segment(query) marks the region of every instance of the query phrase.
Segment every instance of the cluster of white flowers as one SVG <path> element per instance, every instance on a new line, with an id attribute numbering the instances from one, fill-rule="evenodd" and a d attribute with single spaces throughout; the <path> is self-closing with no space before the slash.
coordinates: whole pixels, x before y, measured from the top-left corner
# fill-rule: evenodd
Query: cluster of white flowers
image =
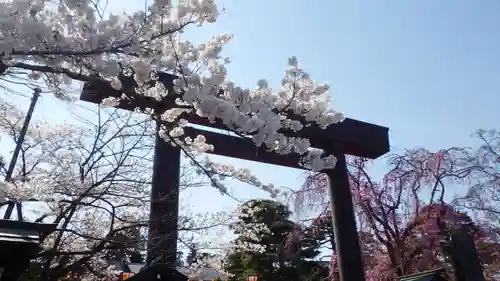
<path id="1" fill-rule="evenodd" d="M 67 126 L 51 125 L 46 122 L 31 122 L 24 144 L 29 147 L 23 161 L 19 161 L 11 182 L 0 182 L 0 202 L 11 200 L 21 201 L 34 198 L 38 201 L 36 213 L 29 211 L 31 218 L 46 217 L 43 221 L 47 223 L 56 222 L 59 229 L 43 241 L 43 249 L 48 251 L 57 250 L 63 256 L 69 256 L 69 262 L 79 263 L 83 259 L 90 258 L 89 262 L 97 273 L 116 278 L 117 271 L 108 267 L 103 255 L 104 250 L 93 250 L 112 233 L 119 229 L 125 229 L 137 225 L 144 229 L 150 219 L 148 209 L 150 194 L 150 175 L 141 180 L 140 175 L 144 174 L 143 163 L 138 162 L 136 156 L 149 153 L 140 146 L 135 146 L 140 137 L 129 137 L 143 128 L 133 121 L 121 127 L 110 121 L 105 121 L 100 126 L 85 128 Z M 210 240 L 209 247 L 218 247 L 217 241 L 212 238 L 214 229 L 223 228 L 231 218 L 225 212 L 213 213 L 186 213 L 184 209 L 179 219 L 180 238 L 188 237 L 193 229 L 206 240 Z M 15 132 L 11 132 L 12 124 L 21 123 L 24 114 L 13 107 L 7 111 L 7 104 L 1 112 L 0 121 L 5 136 Z M 26 161 L 28 175 L 22 177 L 22 162 Z M 50 265 L 50 269 L 60 265 L 61 259 L 55 258 Z M 151 158 L 141 158 L 141 161 L 151 166 Z M 122 119 L 118 117 L 111 118 L 117 122 Z M 144 139 L 151 141 L 148 134 Z M 133 152 L 134 157 L 126 157 Z M 86 158 L 92 162 L 85 163 Z M 89 274 L 88 281 L 93 278 Z"/>
<path id="2" fill-rule="evenodd" d="M 193 85 L 180 84 L 183 102 L 193 106 L 199 116 L 205 117 L 212 121 L 222 120 L 224 124 L 238 133 L 251 136 L 256 146 L 265 146 L 271 151 L 281 154 L 297 153 L 304 156 L 300 164 L 316 171 L 333 167 L 336 159 L 332 156 L 323 157 L 323 151 L 312 149 L 308 139 L 304 138 L 286 136 L 286 131 L 294 132 L 299 131 L 304 127 L 300 120 L 296 120 L 297 116 L 301 116 L 308 123 L 316 123 L 320 128 L 325 128 L 329 125 L 343 120 L 343 116 L 339 113 L 328 110 L 326 92 L 327 86 L 323 85 L 316 86 L 310 77 L 299 67 L 296 59 L 292 58 L 282 83 L 282 88 L 278 93 L 274 93 L 265 80 L 259 81 L 257 90 L 243 89 L 222 79 L 219 72 L 210 74 L 217 77 L 206 87 L 207 80 L 202 80 L 203 84 Z M 219 91 L 213 89 L 223 89 L 222 95 Z M 183 83 L 181 78 L 178 83 Z M 183 134 L 175 134 L 179 136 Z"/>
<path id="3" fill-rule="evenodd" d="M 84 229 L 81 233 L 85 235 L 92 235 L 93 239 L 84 239 L 76 235 L 72 235 L 68 232 L 61 236 L 59 232 L 56 232 L 50 235 L 44 240 L 41 246 L 45 249 L 56 249 L 61 252 L 72 253 L 83 253 L 72 255 L 70 254 L 65 256 L 66 261 L 69 265 L 80 262 L 80 259 L 86 259 L 86 264 L 90 266 L 94 272 L 84 272 L 78 271 L 74 273 L 70 271 L 67 276 L 78 277 L 81 280 L 106 280 L 115 279 L 121 273 L 121 268 L 114 267 L 110 265 L 103 251 L 97 251 L 91 255 L 85 255 L 84 253 L 88 252 L 99 243 L 99 239 L 105 238 L 100 236 L 105 233 L 105 229 L 110 226 L 105 222 L 101 221 L 94 216 L 92 216 L 86 220 L 88 221 L 93 219 L 90 227 L 93 229 Z M 58 259 L 54 259 L 48 266 L 52 269 L 61 266 Z M 76 228 L 81 226 L 85 227 L 88 226 L 79 223 L 72 226 Z M 93 273 L 98 273 L 100 275 L 101 279 L 97 276 Z M 55 245 L 61 245 L 56 247 Z"/>
<path id="4" fill-rule="evenodd" d="M 29 147 L 30 156 L 19 155 L 18 164 L 23 164 L 30 174 L 28 177 L 22 173 L 14 173 L 10 182 L 0 181 L 0 201 L 24 201 L 28 200 L 43 201 L 53 201 L 57 195 L 54 194 L 53 183 L 48 174 L 40 171 L 49 169 L 52 160 L 57 157 L 57 165 L 67 167 L 72 163 L 77 163 L 77 157 L 75 153 L 72 149 L 74 141 L 70 136 L 75 134 L 76 131 L 71 126 L 59 125 L 50 125 L 46 122 L 31 123 L 27 131 L 27 136 L 24 142 L 24 148 Z M 17 136 L 21 128 L 24 113 L 9 103 L 0 101 L 0 131 L 12 136 Z M 13 138 L 4 138 L 6 144 L 10 141 L 13 146 L 14 143 Z"/>
<path id="5" fill-rule="evenodd" d="M 185 137 L 181 143 L 178 138 L 184 135 L 182 127 L 186 125 L 179 124 L 178 126 L 169 131 L 168 131 L 163 128 L 159 131 L 159 135 L 166 141 L 170 143 L 173 146 L 181 146 L 184 152 L 194 155 L 201 153 L 207 152 L 213 150 L 213 145 L 206 143 L 206 138 L 202 135 L 198 135 L 193 138 L 189 137 Z"/>
<path id="6" fill-rule="evenodd" d="M 188 268 L 187 272 L 186 272 L 189 278 L 189 280 L 204 280 L 204 270 L 206 267 L 206 265 L 202 262 L 193 262 Z M 201 257 L 197 258 L 200 259 Z"/>
<path id="7" fill-rule="evenodd" d="M 290 58 L 280 86 L 274 90 L 265 79 L 259 80 L 255 89 L 238 86 L 229 80 L 226 65 L 231 61 L 223 56 L 224 47 L 234 37 L 231 33 L 219 35 L 202 44 L 196 44 L 180 36 L 188 25 L 202 25 L 215 22 L 220 14 L 215 0 L 178 1 L 175 7 L 168 0 L 156 0 L 144 11 L 118 15 L 104 13 L 92 0 L 62 0 L 58 1 L 36 0 L 9 0 L 0 3 L 0 75 L 14 75 L 26 71 L 33 83 L 45 84 L 58 97 L 68 97 L 63 91 L 75 81 L 85 82 L 97 80 L 108 83 L 110 87 L 123 92 L 121 98 L 105 98 L 103 106 L 116 106 L 122 99 L 132 99 L 139 95 L 161 100 L 174 94 L 175 106 L 164 111 L 157 117 L 166 124 L 160 131 L 160 136 L 173 145 L 181 146 L 185 152 L 192 154 L 204 153 L 214 149 L 203 136 L 185 136 L 184 129 L 188 124 L 187 115 L 196 115 L 212 121 L 220 121 L 233 131 L 251 138 L 256 146 L 262 146 L 278 154 L 298 153 L 303 156 L 301 164 L 316 171 L 335 166 L 335 157 L 323 155 L 323 151 L 312 148 L 309 140 L 295 134 L 307 126 L 327 127 L 343 120 L 343 115 L 329 108 L 329 85 L 316 83 L 301 67 L 295 57 Z M 40 124 L 30 135 L 39 139 L 51 139 L 38 146 L 39 154 L 32 159 L 43 159 L 43 165 L 38 165 L 33 174 L 42 175 L 29 187 L 16 189 L 9 183 L 0 183 L 1 196 L 7 199 L 25 199 L 32 196 L 50 202 L 49 206 L 55 214 L 67 214 L 72 202 L 80 204 L 73 217 L 59 219 L 65 229 L 77 231 L 79 235 L 64 234 L 68 246 L 91 250 L 96 241 L 84 237 L 103 238 L 116 217 L 133 217 L 136 223 L 146 219 L 143 212 L 134 213 L 126 208 L 144 208 L 148 194 L 142 184 L 132 184 L 124 180 L 119 184 L 111 182 L 117 177 L 110 166 L 85 166 L 85 164 L 118 153 L 100 152 L 100 156 L 91 156 L 83 160 L 82 154 L 90 136 L 86 132 L 78 131 L 81 137 L 65 138 L 66 134 L 74 134 L 74 128 L 60 127 L 53 132 L 44 124 Z M 263 184 L 247 170 L 205 161 L 201 168 L 212 176 L 214 186 L 227 193 L 222 181 L 227 176 L 258 187 L 276 197 L 281 191 L 271 184 Z M 138 173 L 141 156 L 118 160 L 122 174 Z M 178 75 L 172 93 L 161 83 L 151 83 L 159 80 L 158 71 Z M 242 232 L 251 242 L 254 234 L 270 232 L 262 223 L 255 223 L 252 231 Z M 239 241 L 235 247 L 249 249 L 257 245 Z M 124 83 L 123 76 L 128 76 L 136 82 L 136 87 L 131 87 Z M 110 150 L 109 144 L 103 141 L 97 145 Z M 59 248 L 60 240 L 47 240 L 54 242 L 51 247 Z M 144 113 L 152 115 L 153 109 L 139 109 Z M 96 258 L 96 267 L 102 259 Z M 0 123 L 0 127 L 12 125 Z"/>
<path id="8" fill-rule="evenodd" d="M 151 165 L 151 160 L 126 156 L 132 153 L 137 157 L 149 153 L 135 144 L 142 138 L 137 136 L 130 141 L 123 137 L 116 137 L 117 133 L 138 132 L 142 125 L 126 124 L 121 129 L 118 125 L 121 118 L 109 116 L 109 121 L 94 127 L 91 125 L 83 128 L 32 121 L 29 127 L 11 181 L 0 181 L 0 202 L 36 200 L 37 204 L 24 204 L 23 212 L 26 219 L 31 221 L 39 218 L 46 223 L 57 223 L 58 229 L 43 241 L 42 251 L 59 253 L 50 261 L 49 269 L 59 266 L 70 266 L 65 263 L 83 263 L 91 265 L 94 271 L 109 277 L 105 279 L 116 278 L 117 272 L 110 268 L 104 258 L 108 235 L 113 234 L 121 229 L 139 226 L 145 227 L 149 219 L 148 208 L 150 195 L 148 182 L 150 175 L 142 176 L 141 164 Z M 4 142 L 12 142 L 19 134 L 17 124 L 21 124 L 25 114 L 6 103 L 1 103 L 0 108 L 0 131 Z M 97 280 L 89 271 L 89 277 L 77 276 L 83 280 Z M 54 271 L 50 270 L 49 274 L 58 274 L 59 270 Z M 122 176 L 130 176 L 131 181 Z M 106 119 L 104 113 L 101 118 Z"/>
<path id="9" fill-rule="evenodd" d="M 43 200 L 52 190 L 45 185 L 34 182 L 27 182 L 17 181 L 14 183 L 10 182 L 0 181 L 0 202 L 15 201 Z"/>
<path id="10" fill-rule="evenodd" d="M 220 14 L 215 0 L 179 1 L 174 7 L 169 1 L 155 0 L 146 10 L 122 15 L 109 14 L 105 17 L 99 7 L 89 0 L 34 1 L 13 0 L 0 3 L 0 71 L 8 74 L 8 69 L 21 69 L 34 72 L 29 76 L 34 80 L 41 78 L 53 91 L 61 91 L 60 85 L 70 85 L 72 80 L 83 81 L 99 80 L 108 82 L 112 88 L 123 91 L 122 98 L 108 98 L 102 103 L 107 106 L 117 105 L 120 99 L 132 99 L 131 93 L 161 99 L 168 95 L 177 95 L 177 104 L 183 107 L 167 109 L 160 117 L 163 121 L 177 124 L 161 134 L 168 142 L 183 135 L 182 127 L 188 123 L 178 119 L 184 114 L 195 114 L 212 120 L 219 120 L 235 131 L 252 137 L 256 146 L 263 146 L 279 154 L 298 153 L 305 156 L 303 162 L 314 171 L 334 166 L 334 156 L 325 157 L 311 148 L 308 138 L 288 136 L 287 132 L 297 132 L 312 124 L 324 128 L 343 119 L 343 115 L 329 108 L 328 85 L 315 83 L 301 67 L 295 57 L 290 58 L 280 88 L 274 91 L 264 79 L 257 81 L 257 88 L 252 90 L 240 87 L 228 80 L 226 66 L 230 59 L 221 56 L 224 47 L 233 37 L 232 33 L 219 35 L 202 44 L 196 44 L 188 40 L 181 39 L 180 35 L 188 25 L 202 25 L 215 22 Z M 160 83 L 149 83 L 158 79 L 157 71 L 170 73 L 180 77 L 175 82 L 175 90 L 172 94 Z M 200 138 L 187 138 L 180 141 L 193 152 L 204 152 L 212 148 Z M 121 74 L 133 78 L 137 85 L 134 90 L 122 85 Z"/>
<path id="11" fill-rule="evenodd" d="M 265 253 L 267 250 L 265 246 L 265 245 L 260 244 L 251 242 L 249 241 L 237 240 L 232 243 L 232 245 L 227 249 L 228 253 L 245 251 L 257 253 Z"/>
<path id="12" fill-rule="evenodd" d="M 247 242 L 260 242 L 263 234 L 272 234 L 268 227 L 263 223 L 250 223 L 252 224 L 247 224 L 245 228 L 239 228 L 237 231 L 240 236 L 245 238 Z"/>
<path id="13" fill-rule="evenodd" d="M 276 198 L 280 193 L 282 191 L 271 183 L 263 184 L 249 169 L 245 168 L 237 168 L 232 165 L 213 162 L 207 156 L 199 163 L 202 164 L 198 167 L 197 171 L 199 174 L 208 173 L 211 178 L 212 185 L 220 191 L 221 193 L 226 194 L 228 193 L 227 187 L 224 185 L 223 181 L 228 178 L 235 179 L 239 181 L 256 187 L 270 194 L 271 198 Z"/>
<path id="14" fill-rule="evenodd" d="M 223 262 L 222 258 L 218 255 L 203 255 L 203 253 L 198 252 L 195 258 L 195 262 L 190 265 L 186 273 L 188 274 L 190 280 L 206 280 L 212 276 L 205 276 L 207 267 L 208 268 L 212 269 L 230 278 L 232 275 L 224 270 L 223 266 Z"/>
<path id="15" fill-rule="evenodd" d="M 239 239 L 232 241 L 227 250 L 229 252 L 247 251 L 254 252 L 263 253 L 267 250 L 264 245 L 259 244 L 262 238 L 262 235 L 272 235 L 272 232 L 265 223 L 253 220 L 252 219 L 256 213 L 262 211 L 260 206 L 252 202 L 249 204 L 244 204 L 239 207 L 234 214 L 233 220 L 231 224 L 233 231 L 239 235 Z"/>

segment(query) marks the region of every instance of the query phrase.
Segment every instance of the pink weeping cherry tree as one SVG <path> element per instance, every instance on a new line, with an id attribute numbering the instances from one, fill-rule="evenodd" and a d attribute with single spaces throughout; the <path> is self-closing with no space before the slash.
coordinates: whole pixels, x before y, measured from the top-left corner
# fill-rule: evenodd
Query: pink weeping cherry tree
<path id="1" fill-rule="evenodd" d="M 449 250 L 443 242 L 449 240 L 452 229 L 464 224 L 473 236 L 487 277 L 491 281 L 500 268 L 499 222 L 497 218 L 499 207 L 495 196 L 485 197 L 498 191 L 497 177 L 500 158 L 499 141 L 498 134 L 479 130 L 478 135 L 484 144 L 476 151 L 463 148 L 453 148 L 432 152 L 425 149 L 411 149 L 388 157 L 388 171 L 379 179 L 373 175 L 372 164 L 369 160 L 357 158 L 348 158 L 350 180 L 367 280 L 379 281 L 394 280 L 395 277 L 444 266 L 450 276 L 453 271 Z M 306 209 L 318 211 L 320 215 L 312 220 L 312 226 L 325 227 L 325 222 L 329 223 L 328 180 L 323 174 L 311 174 L 301 189 L 294 194 L 295 209 L 302 212 Z M 334 240 L 330 237 L 328 248 L 332 250 L 331 263 L 331 280 L 339 280 Z"/>

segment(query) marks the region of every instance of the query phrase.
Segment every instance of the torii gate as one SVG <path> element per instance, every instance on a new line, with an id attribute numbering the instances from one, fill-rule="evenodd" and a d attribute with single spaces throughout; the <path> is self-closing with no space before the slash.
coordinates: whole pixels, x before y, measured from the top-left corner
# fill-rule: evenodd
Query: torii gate
<path id="1" fill-rule="evenodd" d="M 312 147 L 320 149 L 332 154 L 337 158 L 336 168 L 324 172 L 329 177 L 331 206 L 340 276 L 342 281 L 365 281 L 364 272 L 358 237 L 345 157 L 346 154 L 365 158 L 375 159 L 389 152 L 388 128 L 352 119 L 346 119 L 342 122 L 322 129 L 312 124 L 295 133 L 290 132 L 287 136 L 301 137 L 309 139 Z M 180 148 L 172 147 L 156 134 L 156 141 L 154 158 L 148 243 L 148 264 L 157 257 L 157 253 L 153 248 L 159 248 L 168 253 L 165 262 L 171 266 L 175 263 L 177 248 L 177 231 L 180 165 Z M 215 149 L 209 153 L 230 157 L 270 164 L 303 169 L 299 164 L 299 154 L 279 155 L 254 146 L 251 140 L 217 133 L 190 127 L 184 129 L 186 135 L 204 135 L 208 143 L 213 144 Z M 134 82 L 132 78 L 124 78 L 122 84 L 128 95 L 132 95 L 132 100 L 122 100 L 118 108 L 129 110 L 151 108 L 157 113 L 162 113 L 166 109 L 175 107 L 174 99 L 176 95 L 168 95 L 161 103 L 154 99 L 134 94 Z M 103 99 L 109 97 L 121 98 L 122 92 L 112 88 L 105 82 L 97 80 L 84 85 L 80 100 L 100 104 Z M 189 123 L 220 129 L 228 129 L 220 122 L 210 123 L 207 119 L 192 114 L 185 117 Z M 168 91 L 173 91 L 173 81 L 178 77 L 165 73 L 158 73 L 159 79 Z M 169 200 L 161 202 L 161 196 L 169 193 Z M 294 120 L 301 120 L 305 124 L 305 119 L 297 115 Z"/>

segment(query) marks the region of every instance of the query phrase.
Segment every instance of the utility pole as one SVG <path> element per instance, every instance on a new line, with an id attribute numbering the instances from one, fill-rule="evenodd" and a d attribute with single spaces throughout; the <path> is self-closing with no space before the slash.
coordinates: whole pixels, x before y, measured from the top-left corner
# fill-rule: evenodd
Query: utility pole
<path id="1" fill-rule="evenodd" d="M 17 141 L 5 178 L 5 181 L 8 182 L 12 180 L 12 176 L 17 160 L 19 154 L 21 150 L 28 128 L 34 109 L 39 97 L 41 92 L 41 88 L 35 88 L 33 94 L 29 108 Z M 21 207 L 22 209 L 21 202 L 9 202 L 8 206 L 3 219 L 10 219 L 14 206 L 18 206 L 17 207 L 18 220 L 23 221 Z"/>

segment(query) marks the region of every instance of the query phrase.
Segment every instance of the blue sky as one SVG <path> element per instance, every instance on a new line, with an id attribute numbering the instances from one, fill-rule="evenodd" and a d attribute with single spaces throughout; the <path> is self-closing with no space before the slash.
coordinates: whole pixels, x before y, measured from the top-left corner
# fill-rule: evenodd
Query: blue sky
<path id="1" fill-rule="evenodd" d="M 217 24 L 188 32 L 186 36 L 198 42 L 224 32 L 233 32 L 236 36 L 224 53 L 234 61 L 229 68 L 230 78 L 243 86 L 252 87 L 259 78 L 267 78 L 274 84 L 279 83 L 287 58 L 294 54 L 318 82 L 329 82 L 332 88 L 333 106 L 350 117 L 390 127 L 392 151 L 417 146 L 424 146 L 432 150 L 453 146 L 474 145 L 469 135 L 478 128 L 494 128 L 498 126 L 500 97 L 500 41 L 498 34 L 500 23 L 500 2 L 495 0 L 472 1 L 468 0 L 372 1 L 347 1 L 325 0 L 304 1 L 292 0 L 219 1 L 227 11 Z M 225 160 L 240 166 L 250 167 L 263 181 L 295 188 L 301 185 L 300 172 L 287 169 L 233 160 Z M 217 204 L 222 209 L 232 208 L 236 203 L 206 189 L 191 196 L 191 202 L 198 209 L 212 209 Z M 140 9 L 145 5 L 139 0 L 109 0 L 109 8 L 113 11 Z M 39 118 L 54 117 L 51 99 L 44 97 L 36 112 Z M 240 195 L 249 198 L 263 195 L 247 187 L 236 185 L 232 188 Z M 75 105 L 58 105 L 61 111 L 73 110 Z"/>
<path id="2" fill-rule="evenodd" d="M 316 80 L 329 82 L 332 87 L 333 106 L 350 117 L 390 127 L 392 151 L 421 145 L 433 150 L 451 146 L 468 146 L 473 144 L 470 134 L 479 128 L 494 128 L 498 126 L 500 97 L 500 43 L 498 32 L 500 25 L 500 2 L 494 0 L 474 1 L 467 0 L 419 1 L 359 0 L 271 1 L 257 0 L 251 1 L 221 1 L 227 12 L 217 24 L 188 33 L 187 38 L 200 41 L 213 35 L 229 31 L 235 33 L 235 39 L 228 46 L 225 53 L 233 59 L 229 68 L 230 78 L 246 86 L 253 86 L 258 79 L 264 77 L 275 83 L 279 83 L 287 57 L 295 55 Z M 260 165 L 251 165 L 261 178 L 295 188 L 300 184 L 299 172 Z"/>

